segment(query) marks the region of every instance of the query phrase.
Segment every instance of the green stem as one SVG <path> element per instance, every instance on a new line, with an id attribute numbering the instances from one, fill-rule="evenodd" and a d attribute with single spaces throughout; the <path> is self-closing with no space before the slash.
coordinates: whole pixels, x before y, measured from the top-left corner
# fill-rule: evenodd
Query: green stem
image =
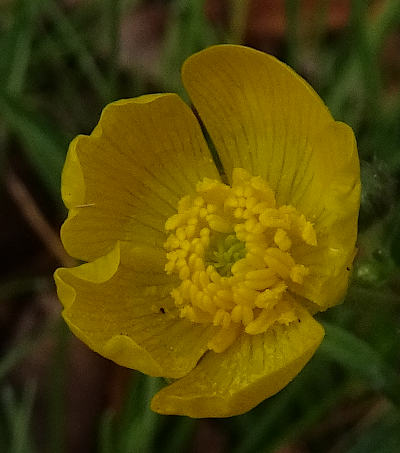
<path id="1" fill-rule="evenodd" d="M 242 44 L 244 40 L 247 26 L 249 2 L 248 0 L 231 0 L 231 8 L 230 25 L 229 42 L 236 44 Z"/>

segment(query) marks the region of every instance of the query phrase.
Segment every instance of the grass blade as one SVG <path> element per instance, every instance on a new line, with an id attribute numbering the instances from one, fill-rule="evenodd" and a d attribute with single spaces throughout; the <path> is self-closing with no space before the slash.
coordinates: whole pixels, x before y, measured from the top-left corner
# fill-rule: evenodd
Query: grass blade
<path id="1" fill-rule="evenodd" d="M 12 132 L 16 134 L 23 147 L 23 151 L 27 157 L 30 163 L 37 172 L 49 193 L 59 204 L 60 196 L 60 188 L 61 172 L 65 157 L 68 140 L 57 131 L 53 126 L 33 112 L 28 111 L 23 103 L 5 94 L 0 92 L 0 115 Z"/>
<path id="2" fill-rule="evenodd" d="M 325 338 L 319 349 L 320 354 L 323 354 L 339 363 L 354 374 L 364 379 L 369 386 L 376 391 L 381 392 L 397 405 L 400 406 L 400 378 L 396 373 L 369 344 L 338 326 L 325 322 L 323 322 L 326 332 Z"/>

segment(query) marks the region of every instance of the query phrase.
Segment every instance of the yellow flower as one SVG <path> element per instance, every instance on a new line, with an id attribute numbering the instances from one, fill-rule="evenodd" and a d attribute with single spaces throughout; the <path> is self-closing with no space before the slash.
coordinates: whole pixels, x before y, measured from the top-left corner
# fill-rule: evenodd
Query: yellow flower
<path id="1" fill-rule="evenodd" d="M 92 349 L 121 365 L 152 375 L 176 380 L 153 397 L 152 407 L 156 412 L 197 417 L 223 417 L 244 413 L 288 384 L 302 369 L 323 339 L 324 329 L 311 315 L 339 303 L 344 297 L 354 256 L 360 187 L 358 156 L 354 136 L 348 125 L 334 121 L 325 105 L 308 84 L 285 65 L 269 55 L 242 46 L 215 46 L 193 55 L 185 62 L 182 73 L 184 85 L 217 151 L 224 172 L 218 172 L 196 117 L 176 94 L 156 94 L 114 102 L 104 109 L 99 123 L 90 136 L 78 136 L 70 146 L 62 177 L 62 196 L 70 212 L 61 230 L 63 245 L 71 255 L 87 263 L 72 269 L 60 268 L 55 274 L 59 297 L 64 306 L 63 316 L 72 331 Z"/>

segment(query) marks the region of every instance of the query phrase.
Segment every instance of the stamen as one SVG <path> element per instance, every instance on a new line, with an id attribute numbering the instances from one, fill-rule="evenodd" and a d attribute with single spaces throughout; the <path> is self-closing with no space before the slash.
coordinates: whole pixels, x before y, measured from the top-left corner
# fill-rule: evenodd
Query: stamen
<path id="1" fill-rule="evenodd" d="M 233 169 L 232 186 L 205 178 L 197 184 L 197 197 L 184 196 L 178 203 L 177 212 L 166 221 L 165 228 L 169 235 L 164 245 L 167 259 L 165 270 L 168 274 L 176 273 L 182 282 L 170 292 L 181 317 L 196 323 L 210 323 L 219 329 L 208 346 L 216 352 L 222 352 L 231 345 L 242 332 L 253 335 L 263 334 L 275 323 L 287 324 L 297 319 L 290 294 L 309 277 L 310 269 L 296 260 L 291 252 L 300 243 L 305 247 L 314 247 L 317 243 L 317 236 L 311 223 L 291 205 L 277 207 L 273 191 L 260 176 L 251 176 L 245 169 Z"/>

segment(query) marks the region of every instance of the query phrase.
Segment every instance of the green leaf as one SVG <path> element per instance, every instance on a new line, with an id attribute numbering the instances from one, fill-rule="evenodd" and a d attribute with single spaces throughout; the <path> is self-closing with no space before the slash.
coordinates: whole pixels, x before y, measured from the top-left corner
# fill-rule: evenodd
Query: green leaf
<path id="1" fill-rule="evenodd" d="M 400 448 L 400 417 L 398 412 L 390 408 L 377 420 L 371 425 L 368 422 L 365 427 L 358 427 L 358 429 L 353 429 L 351 435 L 351 447 L 345 453 L 382 453 L 398 453 Z"/>
<path id="2" fill-rule="evenodd" d="M 206 47 L 219 42 L 215 30 L 210 25 L 205 15 L 203 2 L 189 2 L 185 0 L 178 0 L 172 3 L 172 9 L 165 40 L 164 51 L 162 57 L 162 62 L 161 75 L 165 74 L 169 77 L 161 80 L 167 90 L 176 92 L 186 99 L 187 97 L 183 89 L 180 77 L 180 73 L 181 67 L 185 59 L 194 53 L 201 50 Z"/>
<path id="3" fill-rule="evenodd" d="M 400 379 L 396 372 L 386 363 L 377 351 L 372 348 L 369 344 L 338 326 L 325 322 L 323 323 L 326 333 L 325 338 L 319 349 L 319 353 L 325 355 L 340 364 L 355 375 L 363 379 L 370 388 L 376 391 L 381 392 L 394 403 L 400 406 Z"/>
<path id="4" fill-rule="evenodd" d="M 67 350 L 71 333 L 65 323 L 61 320 L 57 327 L 56 336 L 56 345 L 53 355 L 51 364 L 49 368 L 51 370 L 47 379 L 48 385 L 46 397 L 47 397 L 47 434 L 46 438 L 47 446 L 47 451 L 52 452 L 62 453 L 66 451 L 66 383 L 67 361 Z"/>
<path id="5" fill-rule="evenodd" d="M 196 425 L 196 421 L 188 417 L 173 417 L 173 421 L 168 428 L 168 435 L 163 443 L 159 444 L 159 447 L 157 451 L 161 451 L 164 453 L 174 453 L 179 452 L 186 451 L 187 446 L 190 439 L 193 434 Z"/>
<path id="6" fill-rule="evenodd" d="M 36 334 L 36 335 L 23 340 L 8 349 L 7 352 L 2 355 L 0 362 L 0 384 L 4 379 L 35 347 L 43 338 L 45 335 L 49 334 L 49 331 L 54 327 L 52 323 L 43 327 L 42 327 L 41 331 Z"/>
<path id="7" fill-rule="evenodd" d="M 36 20 L 42 1 L 33 2 L 28 0 L 19 0 L 14 3 L 13 14 L 13 22 L 11 28 L 0 38 L 0 79 L 4 81 L 2 88 L 12 95 L 18 95 L 22 92 L 26 82 L 27 73 L 29 62 L 31 57 L 34 32 L 36 25 Z"/>
<path id="8" fill-rule="evenodd" d="M 73 23 L 55 0 L 50 0 L 48 6 L 48 10 L 54 21 L 55 26 L 60 39 L 60 42 L 68 52 L 70 52 L 77 57 L 78 64 L 81 71 L 85 75 L 104 102 L 109 102 L 112 98 L 111 88 L 98 66 L 91 52 L 86 45 L 84 37 L 80 30 L 75 27 Z"/>
<path id="9" fill-rule="evenodd" d="M 113 423 L 115 415 L 113 411 L 107 410 L 103 414 L 100 421 L 99 430 L 99 437 L 98 441 L 99 447 L 99 453 L 114 453 Z"/>
<path id="10" fill-rule="evenodd" d="M 152 397 L 160 388 L 160 379 L 139 375 L 133 380 L 130 395 L 121 418 L 120 427 L 119 452 L 145 453 L 153 451 L 153 445 L 156 432 L 162 417 L 150 410 L 150 402 Z"/>
<path id="11" fill-rule="evenodd" d="M 2 390 L 0 403 L 1 403 L 0 409 L 4 418 L 3 422 L 5 430 L 1 433 L 3 447 L 5 447 L 3 451 L 7 451 L 7 453 L 24 453 L 28 452 L 33 453 L 33 448 L 30 430 L 30 425 L 32 417 L 33 405 L 36 392 L 36 387 L 33 383 L 28 383 L 24 390 L 21 400 L 18 399 L 13 389 L 9 386 L 4 387 Z"/>
<path id="12" fill-rule="evenodd" d="M 374 17 L 372 24 L 366 25 L 365 9 L 369 4 L 363 0 L 352 0 L 352 19 L 353 33 L 349 36 L 344 36 L 342 53 L 348 53 L 347 60 L 341 69 L 336 72 L 336 77 L 330 82 L 331 90 L 324 98 L 335 118 L 349 120 L 344 113 L 345 104 L 348 100 L 354 98 L 350 105 L 349 113 L 354 115 L 355 101 L 360 102 L 366 95 L 369 102 L 375 102 L 374 96 L 380 98 L 381 92 L 377 93 L 380 84 L 377 64 L 373 66 L 369 65 L 379 54 L 386 38 L 393 29 L 400 24 L 400 0 L 388 0 L 383 3 L 382 11 Z M 360 90 L 358 86 L 366 84 L 372 91 Z M 346 52 L 350 43 L 350 52 Z M 356 91 L 357 96 L 353 96 Z M 374 111 L 375 116 L 378 113 Z"/>
<path id="13" fill-rule="evenodd" d="M 23 151 L 43 182 L 46 188 L 55 201 L 60 202 L 60 191 L 61 173 L 67 148 L 68 141 L 65 136 L 59 133 L 55 127 L 42 118 L 35 112 L 29 111 L 23 103 L 5 94 L 0 91 L 0 116 L 12 132 L 16 135 L 22 146 Z"/>
<path id="14" fill-rule="evenodd" d="M 2 53 L 5 64 L 2 68 L 2 73 L 6 69 L 9 74 L 3 74 L 4 79 L 7 80 L 6 84 L 6 88 L 9 93 L 13 95 L 21 93 L 23 88 L 32 44 L 33 29 L 34 21 L 30 21 L 28 17 L 25 17 L 25 8 L 20 8 L 21 16 L 16 19 L 16 23 L 8 35 L 3 41 L 3 47 L 8 47 L 8 55 L 4 55 L 5 48 Z"/>

